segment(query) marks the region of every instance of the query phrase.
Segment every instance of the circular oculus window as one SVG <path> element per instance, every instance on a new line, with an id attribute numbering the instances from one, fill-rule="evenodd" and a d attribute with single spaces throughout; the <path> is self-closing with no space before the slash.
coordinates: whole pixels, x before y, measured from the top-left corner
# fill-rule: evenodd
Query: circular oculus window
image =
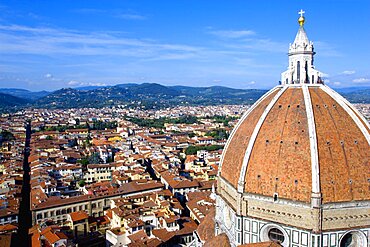
<path id="1" fill-rule="evenodd" d="M 271 241 L 276 242 L 280 244 L 284 242 L 285 238 L 284 233 L 280 230 L 277 228 L 271 228 L 268 232 L 268 236 Z"/>
<path id="2" fill-rule="evenodd" d="M 366 238 L 362 232 L 356 231 L 351 231 L 342 236 L 339 247 L 359 247 L 366 246 Z"/>

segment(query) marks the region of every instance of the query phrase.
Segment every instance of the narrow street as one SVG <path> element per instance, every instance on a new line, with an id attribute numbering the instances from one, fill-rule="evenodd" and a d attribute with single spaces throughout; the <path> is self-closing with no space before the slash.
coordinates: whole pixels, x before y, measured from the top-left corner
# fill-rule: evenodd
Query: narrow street
<path id="1" fill-rule="evenodd" d="M 12 240 L 12 246 L 31 246 L 31 242 L 28 235 L 28 231 L 32 224 L 32 220 L 30 206 L 30 168 L 29 164 L 28 159 L 30 152 L 31 127 L 30 123 L 27 123 L 26 128 L 26 136 L 24 153 L 23 170 L 24 171 L 22 189 L 22 198 L 20 204 L 19 215 L 18 219 L 19 227 L 17 235 Z"/>

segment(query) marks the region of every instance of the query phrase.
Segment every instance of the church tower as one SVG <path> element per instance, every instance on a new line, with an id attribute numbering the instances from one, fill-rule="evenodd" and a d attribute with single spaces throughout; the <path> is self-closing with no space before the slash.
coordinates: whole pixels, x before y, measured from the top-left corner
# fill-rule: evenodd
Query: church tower
<path id="1" fill-rule="evenodd" d="M 299 13 L 300 15 L 298 22 L 300 27 L 293 43 L 289 45 L 289 51 L 288 55 L 289 57 L 288 70 L 281 74 L 281 80 L 282 84 L 301 84 L 305 83 L 310 84 L 321 83 L 321 72 L 315 69 L 313 64 L 314 62 L 314 55 L 315 55 L 313 43 L 308 38 L 304 28 L 305 19 L 303 15 L 305 13 L 302 9 Z"/>

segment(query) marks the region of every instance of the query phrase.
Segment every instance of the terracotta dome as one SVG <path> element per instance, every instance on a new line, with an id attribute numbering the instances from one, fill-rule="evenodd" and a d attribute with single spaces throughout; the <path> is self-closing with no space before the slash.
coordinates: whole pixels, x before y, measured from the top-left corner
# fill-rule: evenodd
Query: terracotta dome
<path id="1" fill-rule="evenodd" d="M 369 185 L 369 165 L 370 157 L 369 146 L 370 140 L 368 123 L 349 102 L 325 85 L 316 84 L 309 86 L 276 87 L 263 96 L 243 117 L 235 128 L 225 148 L 221 168 L 220 176 L 240 192 L 244 192 L 268 196 L 277 195 L 281 198 L 305 202 L 311 202 L 311 192 L 321 193 L 323 203 L 365 200 L 370 200 Z"/>
<path id="2" fill-rule="evenodd" d="M 369 123 L 348 101 L 323 83 L 321 72 L 314 67 L 313 63 L 315 54 L 313 44 L 308 38 L 302 22 L 293 43 L 289 45 L 288 68 L 281 75 L 281 83 L 261 97 L 243 116 L 232 132 L 225 146 L 220 165 L 216 199 L 215 234 L 226 233 L 233 247 L 241 244 L 258 243 L 273 241 L 285 247 L 296 246 L 324 247 L 335 246 L 368 246 L 370 233 L 370 144 Z M 298 14 L 303 15 L 302 9 Z"/>

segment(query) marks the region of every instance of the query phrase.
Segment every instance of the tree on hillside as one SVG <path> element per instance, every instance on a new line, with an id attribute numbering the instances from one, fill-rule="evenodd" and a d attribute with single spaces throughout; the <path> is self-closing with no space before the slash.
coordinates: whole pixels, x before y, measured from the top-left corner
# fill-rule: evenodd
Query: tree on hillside
<path id="1" fill-rule="evenodd" d="M 4 130 L 0 132 L 0 141 L 2 140 L 4 142 L 8 141 L 12 141 L 16 139 L 15 138 L 14 136 L 11 132 Z"/>

